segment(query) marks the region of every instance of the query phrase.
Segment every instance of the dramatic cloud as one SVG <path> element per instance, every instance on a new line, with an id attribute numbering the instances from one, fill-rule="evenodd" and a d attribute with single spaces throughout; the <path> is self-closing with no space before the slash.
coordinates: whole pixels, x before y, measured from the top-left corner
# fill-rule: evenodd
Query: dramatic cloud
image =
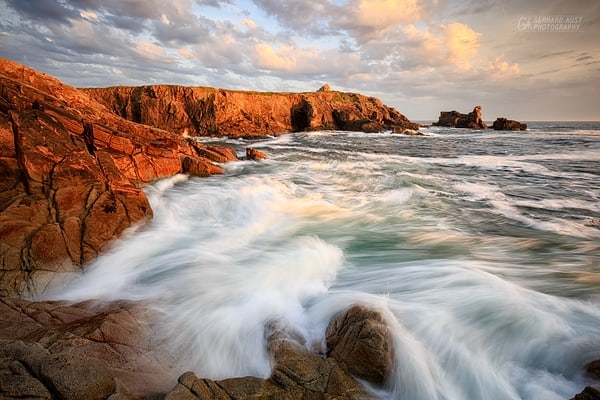
<path id="1" fill-rule="evenodd" d="M 83 0 L 0 0 L 0 55 L 29 65 L 78 86 L 100 86 L 124 84 L 171 83 L 265 90 L 314 90 L 327 81 L 335 89 L 357 91 L 377 96 L 414 119 L 433 119 L 442 108 L 470 109 L 476 104 L 483 104 L 485 116 L 500 114 L 522 119 L 567 118 L 600 118 L 596 104 L 600 103 L 600 96 L 593 83 L 600 80 L 600 56 L 597 51 L 600 34 L 600 3 L 582 0 L 532 1 L 526 3 L 515 0 L 305 0 Z M 581 26 L 568 32 L 532 32 L 518 23 L 538 16 L 572 16 L 581 18 Z M 553 103 L 545 98 L 545 93 L 552 93 Z"/>

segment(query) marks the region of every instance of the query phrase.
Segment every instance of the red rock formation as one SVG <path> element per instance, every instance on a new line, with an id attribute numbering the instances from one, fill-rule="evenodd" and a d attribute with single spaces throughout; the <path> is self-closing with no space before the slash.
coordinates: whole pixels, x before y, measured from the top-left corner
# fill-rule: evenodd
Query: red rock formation
<path id="1" fill-rule="evenodd" d="M 161 130 L 133 123 L 111 113 L 84 93 L 44 74 L 7 60 L 0 60 L 0 172 L 3 178 L 0 184 L 0 295 L 40 293 L 59 273 L 78 271 L 88 261 L 92 259 L 125 229 L 152 217 L 152 210 L 140 185 L 182 172 L 205 176 L 223 171 L 210 160 L 221 162 L 236 159 L 235 153 L 222 147 L 209 147 Z"/>
<path id="2" fill-rule="evenodd" d="M 141 123 L 185 135 L 204 136 L 257 137 L 280 134 L 292 131 L 317 130 L 329 130 L 333 129 L 375 132 L 390 129 L 393 125 L 411 129 L 418 129 L 419 125 L 412 123 L 403 115 L 394 109 L 386 106 L 378 99 L 357 94 L 332 91 L 321 91 L 310 93 L 275 93 L 236 91 L 210 88 L 155 85 L 154 86 L 81 89 L 118 115 L 135 122 Z"/>

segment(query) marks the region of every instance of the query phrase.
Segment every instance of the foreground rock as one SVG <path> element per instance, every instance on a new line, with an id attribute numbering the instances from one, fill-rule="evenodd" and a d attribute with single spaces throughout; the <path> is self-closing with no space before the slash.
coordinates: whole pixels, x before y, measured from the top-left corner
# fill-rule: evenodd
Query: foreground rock
<path id="1" fill-rule="evenodd" d="M 82 89 L 87 94 L 123 118 L 184 135 L 197 136 L 222 136 L 254 138 L 280 134 L 292 131 L 319 130 L 341 130 L 378 132 L 389 129 L 393 126 L 417 130 L 419 125 L 411 122 L 395 109 L 385 105 L 378 99 L 357 94 L 333 91 L 325 87 L 316 92 L 304 93 L 268 93 L 226 90 L 213 88 L 154 85 L 138 87 L 121 87 Z"/>
<path id="2" fill-rule="evenodd" d="M 571 400 L 600 400 L 600 390 L 597 389 L 589 386 L 586 386 L 583 391 L 574 396 Z"/>
<path id="3" fill-rule="evenodd" d="M 34 295 L 41 292 L 55 280 L 64 279 L 64 274 L 79 271 L 127 228 L 152 218 L 152 211 L 141 185 L 182 172 L 203 176 L 222 172 L 222 168 L 214 163 L 237 159 L 234 152 L 222 147 L 206 146 L 161 130 L 133 123 L 115 115 L 80 91 L 66 85 L 51 77 L 10 61 L 0 59 L 0 199 L 0 295 Z"/>
<path id="4" fill-rule="evenodd" d="M 0 298 L 0 399 L 104 399 L 113 394 L 118 394 L 124 398 L 143 398 L 165 392 L 174 376 L 164 368 L 159 356 L 158 344 L 153 342 L 152 330 L 148 322 L 147 311 L 143 305 L 124 302 L 112 303 L 101 303 L 87 302 L 75 304 L 64 302 L 30 302 L 18 299 Z"/>
<path id="5" fill-rule="evenodd" d="M 517 121 L 507 119 L 502 117 L 498 117 L 494 122 L 492 126 L 494 130 L 505 130 L 512 131 L 523 130 L 527 130 L 527 124 L 521 123 Z"/>
<path id="6" fill-rule="evenodd" d="M 438 121 L 433 123 L 434 126 L 477 129 L 486 129 L 488 128 L 482 118 L 481 109 L 479 105 L 474 107 L 473 111 L 467 114 L 465 114 L 455 111 L 441 111 Z"/>
<path id="7" fill-rule="evenodd" d="M 228 379 L 219 381 L 198 378 L 191 371 L 180 376 L 178 385 L 166 396 L 166 400 L 217 399 L 221 400 L 244 399 L 372 399 L 377 398 L 365 389 L 351 374 L 381 387 L 391 375 L 394 367 L 391 334 L 382 317 L 377 311 L 360 306 L 354 306 L 332 319 L 327 331 L 328 355 L 319 355 L 308 350 L 301 336 L 273 322 L 266 324 L 265 333 L 269 351 L 274 363 L 271 377 L 267 379 L 249 377 Z"/>
<path id="8" fill-rule="evenodd" d="M 327 355 L 335 359 L 338 363 L 355 376 L 368 382 L 381 386 L 389 379 L 394 368 L 392 336 L 381 314 L 375 310 L 356 305 L 333 318 L 329 325 L 326 333 Z"/>

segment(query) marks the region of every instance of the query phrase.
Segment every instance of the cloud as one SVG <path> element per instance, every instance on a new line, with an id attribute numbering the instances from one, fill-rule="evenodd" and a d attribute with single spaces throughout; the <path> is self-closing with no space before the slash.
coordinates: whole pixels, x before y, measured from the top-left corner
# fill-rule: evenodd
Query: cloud
<path id="1" fill-rule="evenodd" d="M 257 27 L 256 23 L 252 20 L 247 18 L 245 18 L 240 21 L 242 25 L 243 25 L 251 29 L 251 30 L 255 30 Z"/>
<path id="2" fill-rule="evenodd" d="M 466 70 L 470 69 L 472 65 L 472 61 L 477 55 L 480 44 L 480 34 L 476 32 L 467 25 L 462 23 L 454 22 L 446 25 L 442 27 L 445 37 L 446 56 L 449 62 L 461 69 Z"/>

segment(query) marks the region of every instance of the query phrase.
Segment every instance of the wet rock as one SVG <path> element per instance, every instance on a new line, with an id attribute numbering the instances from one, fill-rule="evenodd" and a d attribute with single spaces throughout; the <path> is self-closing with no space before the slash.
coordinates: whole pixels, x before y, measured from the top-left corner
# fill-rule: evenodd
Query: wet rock
<path id="1" fill-rule="evenodd" d="M 586 386 L 583 391 L 574 396 L 571 400 L 600 400 L 600 392 L 598 389 L 588 386 Z"/>
<path id="2" fill-rule="evenodd" d="M 487 126 L 482 118 L 481 109 L 479 105 L 474 107 L 473 111 L 467 114 L 465 114 L 455 111 L 441 111 L 438 121 L 433 123 L 434 126 L 477 129 L 487 129 Z"/>
<path id="3" fill-rule="evenodd" d="M 264 159 L 267 157 L 265 153 L 261 151 L 254 148 L 250 147 L 246 148 L 246 156 L 248 160 L 259 160 Z"/>
<path id="4" fill-rule="evenodd" d="M 600 381 L 600 360 L 595 360 L 586 365 L 585 370 L 588 375 L 595 379 Z"/>
<path id="5" fill-rule="evenodd" d="M 527 130 L 527 124 L 521 123 L 517 121 L 506 119 L 508 118 L 498 117 L 494 122 L 492 126 L 494 130 L 499 130 L 512 131 L 523 130 L 521 131 Z"/>
<path id="6" fill-rule="evenodd" d="M 375 399 L 376 397 L 365 389 L 358 381 L 333 358 L 311 352 L 306 347 L 301 335 L 276 321 L 271 321 L 264 326 L 268 350 L 273 360 L 273 368 L 271 376 L 267 379 L 263 379 L 251 377 L 235 378 L 218 381 L 199 378 L 191 372 L 185 373 L 179 378 L 177 386 L 167 394 L 165 400 L 176 400 L 219 399 L 223 400 L 242 399 L 347 399 Z"/>
<path id="7" fill-rule="evenodd" d="M 391 375 L 394 369 L 393 342 L 391 333 L 383 317 L 378 311 L 359 305 L 355 305 L 334 317 L 330 322 L 326 333 L 327 355 L 335 360 L 353 375 L 376 385 L 383 385 Z"/>
<path id="8" fill-rule="evenodd" d="M 421 132 L 417 130 L 412 129 L 408 129 L 394 126 L 393 128 L 392 126 L 392 132 L 395 133 L 402 134 L 410 136 L 423 136 L 425 135 Z"/>

